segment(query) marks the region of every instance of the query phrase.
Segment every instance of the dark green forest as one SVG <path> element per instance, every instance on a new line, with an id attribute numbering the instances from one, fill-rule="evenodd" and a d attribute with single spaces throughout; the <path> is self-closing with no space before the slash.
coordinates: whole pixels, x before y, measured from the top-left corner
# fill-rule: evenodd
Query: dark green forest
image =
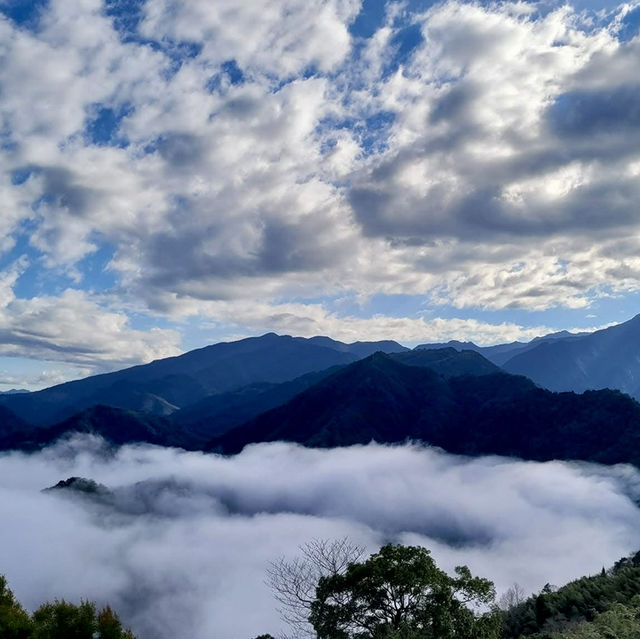
<path id="1" fill-rule="evenodd" d="M 557 589 L 547 586 L 539 593 L 503 612 L 503 636 L 507 639 L 529 636 L 536 639 L 559 638 L 633 638 L 640 637 L 640 552 L 631 557 L 621 559 L 612 567 L 595 576 L 583 577 Z"/>

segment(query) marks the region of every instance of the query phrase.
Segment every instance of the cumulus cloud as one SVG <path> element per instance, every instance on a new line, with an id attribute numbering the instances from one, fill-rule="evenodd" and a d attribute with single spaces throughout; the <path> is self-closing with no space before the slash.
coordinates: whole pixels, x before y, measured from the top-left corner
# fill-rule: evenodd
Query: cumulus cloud
<path id="1" fill-rule="evenodd" d="M 242 303 L 236 301 L 231 303 L 221 302 L 212 302 L 197 308 L 218 319 L 222 326 L 239 336 L 246 332 L 261 333 L 271 330 L 284 334 L 306 337 L 317 335 L 329 335 L 336 339 L 347 342 L 362 340 L 382 340 L 392 338 L 406 344 L 449 341 L 454 335 L 457 340 L 472 341 L 480 346 L 519 340 L 525 341 L 553 331 L 547 326 L 525 328 L 515 323 L 505 322 L 492 324 L 473 319 L 419 317 L 397 317 L 381 314 L 366 318 L 329 312 L 323 305 L 292 303 L 270 304 L 248 302 Z M 195 310 L 177 300 L 166 300 L 168 313 L 170 307 L 178 316 L 182 313 L 188 315 Z"/>
<path id="2" fill-rule="evenodd" d="M 4 361 L 5 365 L 9 363 L 14 365 L 5 369 L 0 369 L 0 384 L 8 390 L 15 389 L 38 390 L 73 379 L 82 378 L 94 373 L 95 369 L 91 368 L 84 368 L 71 365 L 58 368 L 40 369 L 35 371 L 15 370 L 15 362 Z"/>
<path id="3" fill-rule="evenodd" d="M 351 38 L 346 28 L 360 10 L 362 0 L 315 0 L 305 3 L 288 0 L 273 2 L 262 0 L 243 6 L 228 0 L 212 5 L 204 0 L 199 0 L 186 4 L 172 0 L 148 0 L 144 7 L 144 20 L 140 29 L 145 36 L 154 39 L 168 37 L 175 40 L 202 44 L 202 57 L 212 66 L 234 58 L 241 67 L 281 77 L 300 73 L 310 66 L 315 66 L 322 71 L 329 71 L 341 62 L 349 52 Z"/>
<path id="4" fill-rule="evenodd" d="M 140 313 L 173 315 L 177 304 L 194 315 L 220 321 L 215 303 L 234 304 L 237 317 L 250 300 L 267 305 L 344 295 L 421 294 L 432 311 L 442 304 L 460 308 L 545 310 L 553 307 L 586 308 L 605 293 L 637 291 L 640 274 L 636 208 L 640 169 L 636 73 L 638 38 L 620 36 L 629 4 L 595 20 L 568 6 L 545 12 L 528 3 L 440 2 L 421 13 L 399 3 L 388 3 L 384 20 L 367 40 L 349 31 L 363 4 L 357 0 L 278 0 L 239 7 L 231 2 L 148 0 L 127 16 L 98 0 L 49 1 L 34 28 L 26 29 L 0 16 L 0 131 L 1 252 L 26 244 L 32 258 L 29 268 L 45 281 L 62 269 L 81 290 L 91 288 L 92 276 L 85 263 L 107 246 L 120 313 L 134 305 Z M 316 310 L 297 310 L 301 324 Z M 348 333 L 353 323 L 347 317 L 339 330 Z"/>
<path id="5" fill-rule="evenodd" d="M 585 30 L 568 6 L 541 17 L 525 5 L 491 5 L 449 2 L 437 5 L 417 19 L 425 39 L 402 70 L 383 82 L 379 94 L 382 104 L 398 113 L 387 151 L 364 168 L 348 193 L 353 210 L 366 236 L 393 238 L 407 247 L 398 260 L 421 257 L 421 246 L 430 261 L 441 261 L 444 299 L 460 306 L 546 308 L 559 304 L 576 307 L 590 304 L 589 293 L 603 282 L 598 269 L 578 269 L 590 238 L 605 242 L 623 238 L 635 224 L 631 203 L 636 196 L 637 129 L 635 107 L 630 107 L 636 84 L 604 71 L 605 64 L 621 64 L 635 44 L 620 44 L 606 28 Z M 515 270 L 527 273 L 528 284 L 508 286 L 506 296 L 490 289 Z M 603 84 L 598 89 L 585 87 L 595 76 Z M 466 253 L 463 268 L 451 256 Z M 634 258 L 631 252 L 617 256 L 621 263 Z M 584 274 L 579 281 L 572 274 L 574 266 Z M 598 244 L 595 258 L 604 253 Z"/>
<path id="6" fill-rule="evenodd" d="M 0 503 L 4 517 L 0 541 L 7 552 L 0 567 L 21 600 L 31 608 L 54 596 L 71 598 L 89 597 L 115 606 L 142 637 L 168 638 L 177 636 L 239 638 L 281 629 L 271 594 L 263 582 L 267 563 L 283 554 L 293 556 L 298 545 L 315 538 L 349 537 L 372 552 L 387 541 L 423 544 L 433 550 L 437 562 L 448 570 L 461 563 L 494 580 L 501 591 L 516 581 L 529 591 L 597 571 L 636 548 L 640 511 L 635 503 L 640 496 L 640 475 L 630 466 L 609 467 L 561 462 L 531 463 L 496 457 L 469 459 L 415 446 L 389 447 L 374 445 L 328 450 L 312 450 L 281 443 L 252 446 L 232 458 L 144 446 L 128 446 L 112 452 L 98 440 L 84 437 L 64 442 L 36 454 L 4 453 L 0 458 Z M 103 503 L 39 491 L 71 475 L 89 476 L 113 489 L 113 496 Z"/>
<path id="7" fill-rule="evenodd" d="M 85 375 L 179 354 L 179 334 L 172 330 L 155 328 L 149 331 L 138 330 L 130 326 L 129 319 L 125 313 L 112 310 L 81 291 L 68 289 L 58 296 L 42 296 L 25 299 L 15 297 L 14 286 L 25 265 L 18 262 L 5 272 L 0 279 L 0 356 L 24 357 L 74 365 Z M 47 379 L 49 375 L 44 374 L 35 382 L 38 386 Z M 13 378 L 21 385 L 26 382 L 25 378 Z"/>

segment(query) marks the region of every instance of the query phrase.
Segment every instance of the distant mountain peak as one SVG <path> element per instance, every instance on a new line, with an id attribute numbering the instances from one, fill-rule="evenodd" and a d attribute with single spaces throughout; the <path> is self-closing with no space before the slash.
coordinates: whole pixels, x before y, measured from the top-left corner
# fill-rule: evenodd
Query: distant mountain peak
<path id="1" fill-rule="evenodd" d="M 72 476 L 65 480 L 61 480 L 56 484 L 50 487 L 43 489 L 43 492 L 58 491 L 70 491 L 87 495 L 104 497 L 112 495 L 112 491 L 105 486 L 91 479 L 76 476 Z"/>

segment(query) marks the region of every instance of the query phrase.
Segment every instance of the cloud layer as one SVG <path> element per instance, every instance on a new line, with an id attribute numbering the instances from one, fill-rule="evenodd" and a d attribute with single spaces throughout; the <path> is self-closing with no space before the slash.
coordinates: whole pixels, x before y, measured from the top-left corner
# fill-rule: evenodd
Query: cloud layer
<path id="1" fill-rule="evenodd" d="M 594 572 L 636 549 L 639 520 L 640 477 L 635 469 L 555 462 L 540 464 L 493 457 L 468 459 L 418 447 L 388 447 L 373 445 L 331 450 L 311 450 L 280 443 L 249 447 L 241 455 L 230 458 L 143 446 L 127 446 L 114 453 L 106 450 L 98 439 L 79 438 L 31 456 L 14 453 L 0 456 L 0 505 L 3 515 L 0 543 L 5 550 L 1 569 L 20 598 L 30 609 L 55 596 L 77 600 L 83 596 L 112 604 L 144 639 L 183 636 L 239 639 L 281 629 L 274 600 L 263 582 L 268 562 L 282 555 L 295 556 L 297 546 L 312 539 L 348 536 L 373 551 L 388 540 L 428 546 L 445 570 L 465 562 L 474 572 L 494 579 L 500 592 L 517 581 L 529 592 L 549 583 L 561 584 L 574 577 Z M 114 502 L 107 506 L 39 491 L 71 475 L 88 476 L 114 489 Z"/>
<path id="2" fill-rule="evenodd" d="M 367 34 L 357 28 L 364 8 L 359 0 L 280 0 L 241 7 L 231 2 L 148 0 L 142 3 L 49 0 L 25 24 L 0 14 L 0 156 L 1 230 L 4 264 L 26 264 L 18 297 L 68 300 L 69 289 L 107 293 L 119 312 L 153 314 L 173 319 L 194 316 L 224 323 L 216 305 L 226 304 L 237 318 L 243 306 L 257 299 L 273 315 L 284 317 L 286 304 L 314 302 L 332 314 L 331 299 L 402 293 L 421 296 L 428 317 L 438 317 L 439 308 L 540 311 L 556 307 L 583 309 L 602 296 L 639 290 L 640 269 L 636 207 L 640 171 L 637 60 L 640 49 L 633 2 L 591 14 L 569 6 L 449 1 L 430 6 L 391 2 Z M 17 303 L 9 323 L 20 323 L 21 311 Z M 7 341 L 20 342 L 15 330 L 8 330 Z"/>

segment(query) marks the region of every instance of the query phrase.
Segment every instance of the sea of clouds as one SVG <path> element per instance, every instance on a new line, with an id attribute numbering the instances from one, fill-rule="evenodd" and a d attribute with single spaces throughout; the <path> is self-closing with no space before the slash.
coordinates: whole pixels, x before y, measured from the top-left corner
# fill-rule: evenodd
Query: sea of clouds
<path id="1" fill-rule="evenodd" d="M 56 597 L 77 601 L 84 597 L 112 605 L 142 639 L 206 638 L 247 639 L 266 632 L 276 634 L 284 629 L 271 593 L 264 581 L 267 565 L 281 556 L 296 557 L 299 545 L 314 539 L 349 538 L 372 552 L 387 541 L 424 545 L 431 549 L 439 565 L 449 571 L 459 564 L 468 564 L 474 573 L 494 579 L 499 594 L 516 582 L 529 592 L 591 573 L 640 548 L 640 473 L 630 466 L 609 467 L 565 462 L 536 463 L 496 457 L 466 458 L 423 447 L 370 445 L 319 451 L 283 443 L 252 445 L 235 458 L 142 445 L 111 450 L 98 438 L 83 436 L 68 440 L 35 454 L 9 453 L 0 454 L 0 569 L 21 602 L 30 609 Z M 104 501 L 40 490 L 69 476 L 86 476 L 111 488 L 113 494 Z"/>

